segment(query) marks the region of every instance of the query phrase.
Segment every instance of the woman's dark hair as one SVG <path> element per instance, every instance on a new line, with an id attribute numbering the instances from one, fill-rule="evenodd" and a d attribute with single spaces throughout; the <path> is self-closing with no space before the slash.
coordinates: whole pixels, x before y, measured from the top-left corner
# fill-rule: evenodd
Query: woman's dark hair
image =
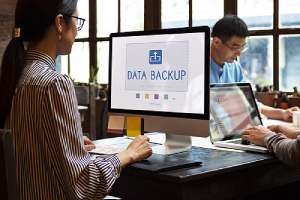
<path id="1" fill-rule="evenodd" d="M 4 53 L 2 63 L 0 70 L 0 92 L 1 96 L 0 101 L 0 128 L 4 127 L 4 122 L 11 109 L 12 98 L 13 98 L 16 87 L 25 65 L 24 56 L 24 47 L 23 42 L 37 42 L 44 38 L 47 31 L 54 22 L 55 17 L 59 14 L 72 15 L 76 9 L 78 0 L 18 0 L 15 12 L 15 28 L 20 28 L 20 37 L 12 38 L 7 47 Z M 64 19 L 66 23 L 70 23 L 70 18 L 66 17 Z"/>
<path id="2" fill-rule="evenodd" d="M 236 36 L 243 38 L 246 38 L 248 35 L 248 29 L 246 24 L 242 19 L 235 15 L 226 15 L 215 24 L 212 29 L 212 37 L 218 37 L 224 42 L 228 41 L 231 37 Z"/>

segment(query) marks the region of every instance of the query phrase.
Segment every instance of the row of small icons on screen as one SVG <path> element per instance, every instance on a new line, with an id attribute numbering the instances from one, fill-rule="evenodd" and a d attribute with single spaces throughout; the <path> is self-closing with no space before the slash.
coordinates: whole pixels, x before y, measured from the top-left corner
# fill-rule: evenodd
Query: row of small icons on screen
<path id="1" fill-rule="evenodd" d="M 161 99 L 165 100 L 169 100 L 169 95 L 167 94 L 162 95 L 158 94 L 151 94 L 145 93 L 147 94 L 136 93 L 136 99 L 143 99 L 141 98 L 148 100 L 152 99 L 157 100 Z"/>

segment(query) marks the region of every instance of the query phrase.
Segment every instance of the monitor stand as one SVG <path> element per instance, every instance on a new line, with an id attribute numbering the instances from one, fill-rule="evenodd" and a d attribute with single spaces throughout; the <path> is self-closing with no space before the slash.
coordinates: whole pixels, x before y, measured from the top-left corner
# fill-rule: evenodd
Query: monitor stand
<path id="1" fill-rule="evenodd" d="M 166 139 L 164 144 L 155 146 L 153 147 L 152 148 L 153 153 L 158 154 L 164 155 L 168 155 L 182 152 L 190 150 L 192 146 L 191 136 L 178 135 L 172 134 L 166 134 Z"/>

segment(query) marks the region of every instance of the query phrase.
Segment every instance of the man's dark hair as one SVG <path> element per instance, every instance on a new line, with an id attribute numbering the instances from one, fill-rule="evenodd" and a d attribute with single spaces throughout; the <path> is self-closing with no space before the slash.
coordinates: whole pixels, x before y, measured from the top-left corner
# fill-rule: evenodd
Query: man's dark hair
<path id="1" fill-rule="evenodd" d="M 212 37 L 218 37 L 224 42 L 228 41 L 231 37 L 235 36 L 243 38 L 246 38 L 248 35 L 248 29 L 246 24 L 242 19 L 235 15 L 226 15 L 215 24 L 212 29 Z"/>

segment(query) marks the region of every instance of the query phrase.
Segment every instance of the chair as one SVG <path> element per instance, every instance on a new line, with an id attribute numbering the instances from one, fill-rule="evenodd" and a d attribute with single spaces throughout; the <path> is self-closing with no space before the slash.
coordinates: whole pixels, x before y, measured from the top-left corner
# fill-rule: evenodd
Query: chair
<path id="1" fill-rule="evenodd" d="M 107 138 L 108 119 L 108 103 L 107 99 L 103 98 L 100 98 L 96 100 L 96 116 L 97 128 L 96 126 L 97 134 L 98 138 L 96 139 L 100 139 Z"/>
<path id="2" fill-rule="evenodd" d="M 89 137 L 93 140 L 99 139 L 99 136 L 97 135 L 96 124 L 96 87 L 93 85 L 83 85 L 81 86 L 75 86 L 75 92 L 77 97 L 78 105 L 81 106 L 87 106 L 87 113 L 88 113 L 87 117 L 83 121 L 83 131 L 89 133 Z M 85 116 L 84 113 L 83 116 Z M 83 110 L 82 113 L 84 112 Z"/>
<path id="3" fill-rule="evenodd" d="M 1 175 L 0 184 L 0 195 L 1 199 L 16 200 L 20 199 L 19 193 L 17 185 L 16 170 L 16 165 L 14 151 L 12 139 L 11 134 L 9 130 L 0 129 L 0 160 L 3 162 L 0 162 L 0 171 Z"/>

